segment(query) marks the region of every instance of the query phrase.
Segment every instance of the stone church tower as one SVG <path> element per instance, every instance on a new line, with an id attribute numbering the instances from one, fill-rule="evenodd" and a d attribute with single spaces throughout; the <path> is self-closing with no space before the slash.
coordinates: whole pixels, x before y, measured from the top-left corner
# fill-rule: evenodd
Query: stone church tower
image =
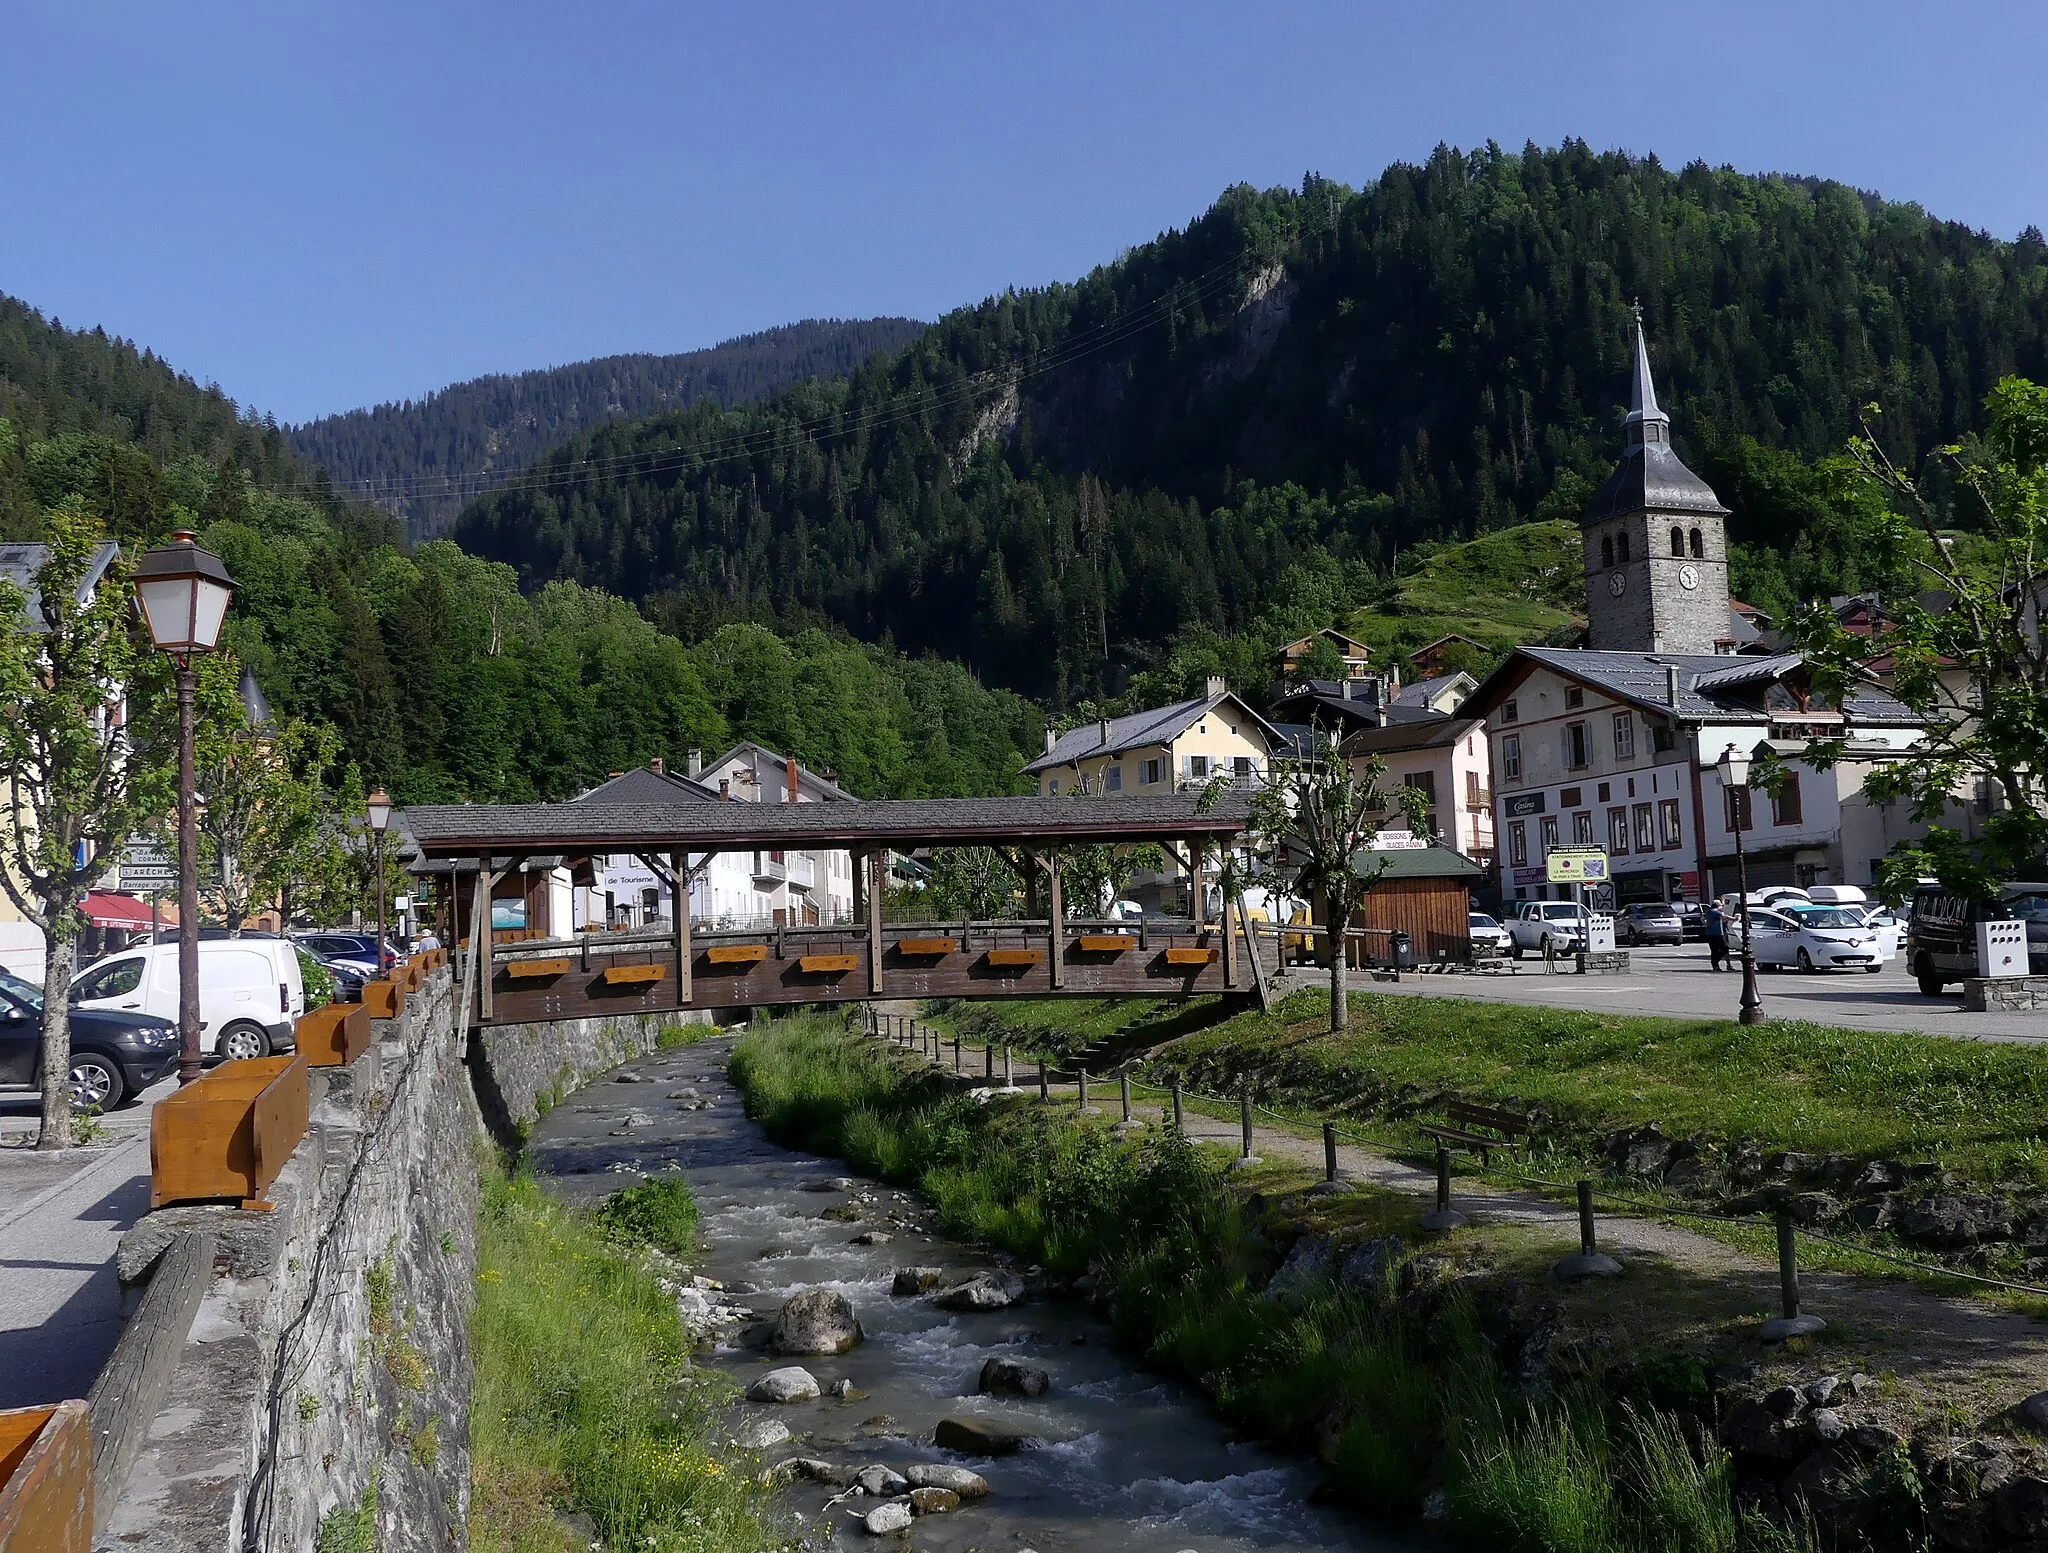
<path id="1" fill-rule="evenodd" d="M 1625 423 L 1625 450 L 1619 467 L 1594 496 L 1581 519 L 1588 590 L 1589 647 L 1596 650 L 1706 654 L 1727 650 L 1731 624 L 1724 509 L 1711 488 L 1681 462 L 1670 446 L 1670 421 L 1657 404 L 1638 308 L 1631 407 Z"/>

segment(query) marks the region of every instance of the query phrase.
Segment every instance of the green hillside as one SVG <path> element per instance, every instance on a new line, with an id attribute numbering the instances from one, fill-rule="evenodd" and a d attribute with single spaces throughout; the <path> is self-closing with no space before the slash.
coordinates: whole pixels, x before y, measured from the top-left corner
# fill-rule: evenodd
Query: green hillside
<path id="1" fill-rule="evenodd" d="M 1374 647 L 1381 662 L 1441 637 L 1455 633 L 1478 643 L 1496 657 L 1518 644 L 1567 642 L 1584 628 L 1584 560 L 1578 528 L 1567 519 L 1528 523 L 1459 544 L 1421 544 L 1400 558 L 1398 577 L 1366 606 L 1350 614 L 1343 629 Z"/>
<path id="2" fill-rule="evenodd" d="M 1855 570 L 1828 537 L 1800 546 L 1818 520 L 1811 462 L 1841 449 L 1862 403 L 1883 401 L 1882 436 L 1908 464 L 1976 428 L 1982 397 L 2003 373 L 2048 374 L 2048 249 L 2033 233 L 2011 244 L 1832 183 L 1594 154 L 1576 142 L 1554 150 L 1439 152 L 1421 166 L 1395 166 L 1361 190 L 1310 177 L 1299 190 L 1231 189 L 1208 213 L 1070 284 L 1005 294 L 946 316 L 895 357 L 735 412 L 706 406 L 575 437 L 514 486 L 472 505 L 454 530 L 465 548 L 514 566 L 525 588 L 566 577 L 656 601 L 676 618 L 741 608 L 774 619 L 829 619 L 861 637 L 965 658 L 984 677 L 1068 707 L 1128 691 L 1198 636 L 1230 637 L 1295 608 L 1288 577 L 1342 571 L 1342 614 L 1364 605 L 1396 555 L 1570 512 L 1617 454 L 1634 301 L 1640 300 L 1680 454 L 1727 488 L 1740 589 L 1780 599 L 1830 590 Z"/>

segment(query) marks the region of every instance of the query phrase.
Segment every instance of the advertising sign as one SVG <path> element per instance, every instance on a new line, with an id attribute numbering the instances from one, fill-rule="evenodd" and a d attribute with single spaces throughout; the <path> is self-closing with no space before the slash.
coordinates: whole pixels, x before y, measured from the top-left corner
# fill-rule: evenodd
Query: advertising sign
<path id="1" fill-rule="evenodd" d="M 1605 882 L 1608 877 L 1608 855 L 1602 850 L 1586 848 L 1563 848 L 1551 850 L 1546 859 L 1547 878 L 1553 883 L 1575 884 Z"/>
<path id="2" fill-rule="evenodd" d="M 1511 818 L 1540 815 L 1545 812 L 1546 795 L 1540 791 L 1509 795 L 1505 801 L 1505 814 Z"/>

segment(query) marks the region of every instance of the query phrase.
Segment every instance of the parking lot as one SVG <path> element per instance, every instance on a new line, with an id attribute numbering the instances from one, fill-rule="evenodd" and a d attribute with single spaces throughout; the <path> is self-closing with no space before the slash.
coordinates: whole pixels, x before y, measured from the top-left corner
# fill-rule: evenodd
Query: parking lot
<path id="1" fill-rule="evenodd" d="M 1692 942 L 1676 947 L 1659 946 L 1631 949 L 1627 974 L 1581 975 L 1566 970 L 1547 976 L 1540 958 L 1526 957 L 1509 973 L 1408 974 L 1397 984 L 1356 972 L 1352 983 L 1362 990 L 1420 996 L 1439 995 L 1633 1015 L 1688 1018 L 1736 1016 L 1742 983 L 1738 969 L 1711 973 L 1703 944 Z M 1837 970 L 1804 975 L 1795 971 L 1759 970 L 1758 984 L 1767 1017 L 1842 1026 L 1902 1030 L 1993 1040 L 2048 1041 L 2048 1013 L 1964 1013 L 1960 986 L 1939 997 L 1924 996 L 1897 958 L 1878 973 Z M 1296 971 L 1289 986 L 1314 985 L 1320 973 Z"/>

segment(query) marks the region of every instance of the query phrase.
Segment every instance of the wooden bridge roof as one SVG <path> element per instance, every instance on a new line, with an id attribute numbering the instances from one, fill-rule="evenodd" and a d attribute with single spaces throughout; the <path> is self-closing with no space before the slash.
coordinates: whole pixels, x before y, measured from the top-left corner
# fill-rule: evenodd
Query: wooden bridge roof
<path id="1" fill-rule="evenodd" d="M 1039 846 L 1235 837 L 1248 826 L 1249 803 L 1242 795 L 1228 795 L 1205 811 L 1197 793 L 1149 797 L 1000 797 L 811 803 L 701 802 L 421 806 L 406 811 L 401 820 L 425 858 L 545 852 L 569 854 L 681 849 L 698 853 L 768 847 L 849 849 L 975 844 Z"/>

